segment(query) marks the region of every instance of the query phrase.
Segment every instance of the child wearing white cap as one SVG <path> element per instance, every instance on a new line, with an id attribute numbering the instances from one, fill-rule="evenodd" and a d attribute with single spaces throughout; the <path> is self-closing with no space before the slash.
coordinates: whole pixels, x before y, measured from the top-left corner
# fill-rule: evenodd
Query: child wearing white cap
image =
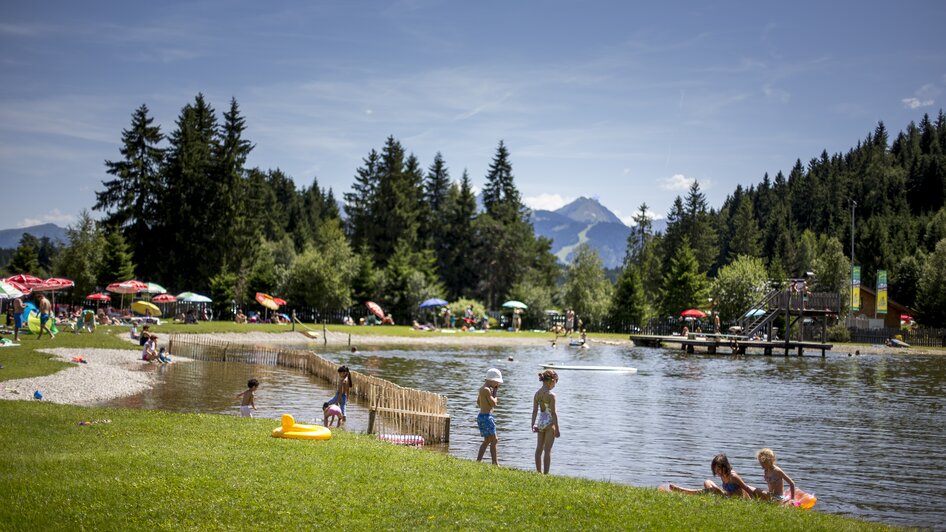
<path id="1" fill-rule="evenodd" d="M 498 402 L 497 393 L 499 385 L 503 383 L 501 372 L 495 368 L 491 368 L 487 371 L 485 381 L 478 394 L 477 405 L 480 409 L 477 421 L 480 432 L 484 439 L 478 453 L 477 461 L 481 461 L 488 446 L 489 450 L 493 465 L 498 465 L 497 454 L 497 445 L 496 424 L 493 412 Z"/>

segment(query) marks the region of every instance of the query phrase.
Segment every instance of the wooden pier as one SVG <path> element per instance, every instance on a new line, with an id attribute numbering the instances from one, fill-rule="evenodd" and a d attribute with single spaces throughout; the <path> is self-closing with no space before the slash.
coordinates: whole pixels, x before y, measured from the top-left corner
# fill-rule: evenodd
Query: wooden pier
<path id="1" fill-rule="evenodd" d="M 707 335 L 691 334 L 686 337 L 682 336 L 632 335 L 630 338 L 635 345 L 660 348 L 678 345 L 680 349 L 690 353 L 695 353 L 698 349 L 709 354 L 717 354 L 724 353 L 745 355 L 749 349 L 760 350 L 765 356 L 771 356 L 777 352 L 783 352 L 785 357 L 794 353 L 802 357 L 805 350 L 820 350 L 822 358 L 834 345 L 819 342 L 807 341 L 795 341 L 777 340 L 773 341 L 759 340 L 752 340 L 737 336 L 729 335 Z"/>

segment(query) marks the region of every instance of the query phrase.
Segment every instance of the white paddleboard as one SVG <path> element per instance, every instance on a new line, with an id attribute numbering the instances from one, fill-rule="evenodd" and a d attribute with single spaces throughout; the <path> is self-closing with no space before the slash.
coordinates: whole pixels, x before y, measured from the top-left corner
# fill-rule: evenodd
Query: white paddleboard
<path id="1" fill-rule="evenodd" d="M 577 366 L 553 364 L 542 364 L 542 367 L 547 369 L 562 370 L 576 370 L 599 371 L 621 372 L 630 373 L 636 373 L 638 368 L 619 366 Z"/>

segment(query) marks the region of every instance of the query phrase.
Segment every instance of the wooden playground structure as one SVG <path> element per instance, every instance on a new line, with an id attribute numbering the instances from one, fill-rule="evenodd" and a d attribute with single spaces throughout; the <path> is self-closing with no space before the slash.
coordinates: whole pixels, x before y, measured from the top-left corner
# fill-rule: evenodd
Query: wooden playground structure
<path id="1" fill-rule="evenodd" d="M 827 340 L 828 321 L 837 317 L 840 310 L 840 296 L 836 293 L 810 293 L 805 289 L 796 289 L 792 279 L 788 288 L 772 290 L 743 313 L 743 317 L 725 333 L 717 330 L 711 333 L 691 332 L 685 336 L 631 335 L 630 339 L 637 345 L 653 347 L 677 346 L 689 353 L 694 353 L 697 349 L 710 354 L 725 352 L 736 354 L 748 354 L 750 349 L 768 356 L 780 351 L 786 356 L 795 353 L 801 357 L 806 350 L 820 350 L 822 358 L 833 347 Z M 806 331 L 819 331 L 818 338 L 805 338 Z M 776 325 L 779 320 L 785 325 L 781 332 Z"/>

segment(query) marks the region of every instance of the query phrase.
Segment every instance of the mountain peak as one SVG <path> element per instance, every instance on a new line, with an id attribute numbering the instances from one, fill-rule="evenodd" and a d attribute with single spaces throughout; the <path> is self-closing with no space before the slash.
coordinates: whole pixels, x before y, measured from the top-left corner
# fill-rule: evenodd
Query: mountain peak
<path id="1" fill-rule="evenodd" d="M 568 204 L 554 211 L 575 221 L 592 224 L 599 223 L 614 223 L 623 224 L 623 222 L 611 211 L 602 205 L 597 200 L 584 197 L 579 198 Z"/>

